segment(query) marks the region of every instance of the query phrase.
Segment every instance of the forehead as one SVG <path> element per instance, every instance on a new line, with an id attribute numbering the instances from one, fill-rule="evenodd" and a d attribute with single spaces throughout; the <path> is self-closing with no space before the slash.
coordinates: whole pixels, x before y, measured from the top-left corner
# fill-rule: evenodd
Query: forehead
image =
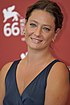
<path id="1" fill-rule="evenodd" d="M 34 20 L 40 23 L 45 24 L 50 24 L 54 25 L 56 23 L 54 22 L 55 20 L 54 16 L 50 13 L 45 11 L 46 10 L 34 10 L 31 14 L 29 18 L 30 22 L 32 20 Z"/>

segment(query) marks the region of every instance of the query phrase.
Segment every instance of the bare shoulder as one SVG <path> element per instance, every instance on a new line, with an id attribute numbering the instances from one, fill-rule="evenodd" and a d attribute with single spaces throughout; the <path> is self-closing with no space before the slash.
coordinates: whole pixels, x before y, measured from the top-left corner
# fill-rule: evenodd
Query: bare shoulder
<path id="1" fill-rule="evenodd" d="M 52 75 L 50 76 L 54 76 L 60 79 L 62 78 L 66 79 L 64 78 L 69 78 L 69 71 L 66 65 L 62 62 L 56 62 L 53 66 L 52 68 L 49 76 Z"/>
<path id="2" fill-rule="evenodd" d="M 10 63 L 5 64 L 0 71 L 0 78 L 1 78 L 5 77 L 9 69 L 13 62 L 8 62 Z"/>
<path id="3" fill-rule="evenodd" d="M 3 105 L 3 101 L 5 94 L 5 79 L 6 75 L 9 70 L 9 69 L 12 64 L 12 62 L 5 64 L 1 70 L 0 71 L 0 105 Z"/>
<path id="4" fill-rule="evenodd" d="M 48 83 L 51 83 L 52 82 L 53 84 L 56 83 L 56 84 L 59 83 L 59 85 L 63 87 L 65 85 L 67 86 L 69 85 L 69 71 L 67 67 L 63 62 L 56 62 L 51 69 L 50 73 L 49 73 L 49 76 L 48 76 Z M 52 85 L 55 86 L 55 85 Z M 50 81 L 52 81 L 50 82 Z"/>
<path id="5" fill-rule="evenodd" d="M 51 69 L 50 73 L 49 73 L 47 81 L 46 96 L 45 101 L 45 105 L 54 105 L 56 102 L 57 104 L 56 105 L 66 105 L 67 100 L 69 92 L 69 73 L 68 69 L 65 64 L 61 62 L 56 62 L 58 63 L 55 63 Z M 49 101 L 46 101 L 47 100 Z"/>

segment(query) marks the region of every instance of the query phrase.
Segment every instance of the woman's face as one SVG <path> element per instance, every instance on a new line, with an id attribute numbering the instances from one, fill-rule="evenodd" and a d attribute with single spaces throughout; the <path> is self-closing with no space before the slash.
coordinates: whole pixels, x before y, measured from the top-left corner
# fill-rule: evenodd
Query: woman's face
<path id="1" fill-rule="evenodd" d="M 53 40 L 56 33 L 55 30 L 55 20 L 54 15 L 53 17 L 50 13 L 43 10 L 34 10 L 31 14 L 31 15 L 26 23 L 25 28 L 25 33 L 26 31 L 25 35 L 25 39 L 28 46 L 30 48 L 38 50 L 41 49 L 39 50 L 46 48 L 48 48 L 52 40 L 52 38 Z"/>

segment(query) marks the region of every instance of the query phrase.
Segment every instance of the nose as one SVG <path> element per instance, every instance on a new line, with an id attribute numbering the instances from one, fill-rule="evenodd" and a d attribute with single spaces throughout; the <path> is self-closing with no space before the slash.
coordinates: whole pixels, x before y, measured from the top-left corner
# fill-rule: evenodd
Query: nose
<path id="1" fill-rule="evenodd" d="M 40 36 L 41 34 L 41 27 L 37 27 L 34 33 L 36 36 Z"/>

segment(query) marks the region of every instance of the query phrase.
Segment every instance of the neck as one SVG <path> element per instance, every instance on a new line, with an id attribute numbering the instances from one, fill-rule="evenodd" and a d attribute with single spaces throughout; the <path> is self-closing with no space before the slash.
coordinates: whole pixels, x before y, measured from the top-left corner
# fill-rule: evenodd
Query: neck
<path id="1" fill-rule="evenodd" d="M 27 58 L 28 63 L 32 63 L 31 62 L 34 64 L 35 63 L 44 62 L 49 60 L 53 58 L 53 57 L 50 52 L 49 49 L 44 49 L 46 50 L 42 49 L 44 50 L 34 50 L 28 49 L 28 54 L 26 58 Z"/>

